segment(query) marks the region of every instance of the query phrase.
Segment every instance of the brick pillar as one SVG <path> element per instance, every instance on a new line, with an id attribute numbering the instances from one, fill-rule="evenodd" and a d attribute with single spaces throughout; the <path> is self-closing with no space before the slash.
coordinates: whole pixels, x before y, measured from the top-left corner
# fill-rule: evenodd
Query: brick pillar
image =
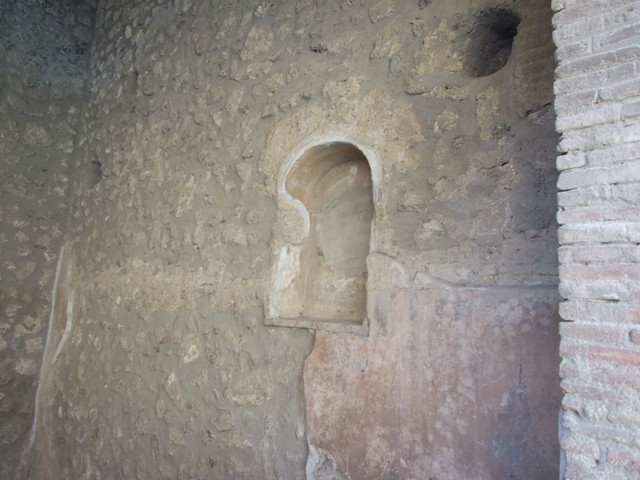
<path id="1" fill-rule="evenodd" d="M 563 478 L 576 480 L 600 478 L 613 479 L 640 478 L 640 0 L 553 0 L 557 68 L 555 84 L 557 127 L 562 136 L 558 157 L 559 243 L 561 312 L 561 374 L 564 393 L 561 427 L 561 444 L 565 461 Z"/>

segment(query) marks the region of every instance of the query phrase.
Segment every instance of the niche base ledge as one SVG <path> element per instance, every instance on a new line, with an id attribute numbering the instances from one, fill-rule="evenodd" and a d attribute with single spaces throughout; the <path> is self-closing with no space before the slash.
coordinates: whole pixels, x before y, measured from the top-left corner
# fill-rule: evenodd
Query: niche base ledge
<path id="1" fill-rule="evenodd" d="M 367 317 L 361 322 L 334 319 L 302 317 L 288 318 L 279 317 L 275 318 L 266 318 L 265 320 L 265 325 L 270 326 L 276 326 L 294 328 L 303 328 L 326 332 L 348 334 L 363 336 L 368 336 L 369 330 L 369 322 Z"/>

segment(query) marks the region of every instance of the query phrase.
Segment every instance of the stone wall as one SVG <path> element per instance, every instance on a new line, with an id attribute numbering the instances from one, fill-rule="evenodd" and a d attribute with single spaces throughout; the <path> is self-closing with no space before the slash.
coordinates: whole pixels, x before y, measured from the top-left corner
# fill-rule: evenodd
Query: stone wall
<path id="1" fill-rule="evenodd" d="M 566 455 L 566 479 L 598 478 L 617 479 L 637 478 L 640 474 L 639 370 L 640 366 L 640 291 L 639 242 L 640 164 L 638 160 L 639 147 L 640 81 L 638 68 L 640 56 L 640 3 L 633 1 L 580 1 L 558 0 L 553 2 L 558 62 L 555 106 L 562 138 L 557 164 L 560 171 L 559 188 L 560 293 L 564 299 L 559 308 L 562 316 L 561 373 L 564 393 L 562 446 Z"/>
<path id="2" fill-rule="evenodd" d="M 371 1 L 219 2 L 105 0 L 98 5 L 83 153 L 73 167 L 71 220 L 53 322 L 60 353 L 51 366 L 32 478 L 198 478 L 461 478 L 551 478 L 557 475 L 558 350 L 554 115 L 552 107 L 553 53 L 549 5 L 543 1 L 488 2 Z M 265 313 L 272 298 L 278 248 L 286 241 L 295 246 L 305 234 L 279 195 L 283 168 L 310 147 L 339 140 L 364 151 L 372 169 L 374 207 L 367 284 L 367 336 L 265 325 Z"/>
<path id="3" fill-rule="evenodd" d="M 34 420 L 36 393 L 45 345 L 56 261 L 65 229 L 68 209 L 67 193 L 69 166 L 76 154 L 75 136 L 80 129 L 88 62 L 89 41 L 92 30 L 93 8 L 89 2 L 63 1 L 38 1 L 22 2 L 6 1 L 0 5 L 0 312 L 0 478 L 12 478 L 22 451 L 28 444 L 29 432 Z"/>

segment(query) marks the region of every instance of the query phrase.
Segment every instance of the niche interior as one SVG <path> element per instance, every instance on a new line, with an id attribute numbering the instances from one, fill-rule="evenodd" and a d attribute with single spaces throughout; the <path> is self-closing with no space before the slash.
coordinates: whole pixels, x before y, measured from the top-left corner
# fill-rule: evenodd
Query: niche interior
<path id="1" fill-rule="evenodd" d="M 273 301 L 271 324 L 323 329 L 323 325 L 363 325 L 366 318 L 367 292 L 367 268 L 366 261 L 370 248 L 374 210 L 372 174 L 370 164 L 362 151 L 352 144 L 344 142 L 333 142 L 312 147 L 296 160 L 284 177 L 284 191 L 280 193 L 299 211 L 300 221 L 305 222 L 301 241 L 297 244 L 281 243 L 278 257 L 281 264 L 275 270 Z"/>

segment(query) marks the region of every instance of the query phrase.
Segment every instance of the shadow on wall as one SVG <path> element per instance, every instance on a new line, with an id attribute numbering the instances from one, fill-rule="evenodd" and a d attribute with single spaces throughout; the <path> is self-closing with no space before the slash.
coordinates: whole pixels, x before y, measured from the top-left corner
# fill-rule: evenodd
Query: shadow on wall
<path id="1" fill-rule="evenodd" d="M 493 452 L 496 458 L 503 464 L 509 467 L 511 477 L 520 478 L 526 478 L 526 472 L 522 471 L 522 466 L 527 447 L 532 419 L 532 415 L 528 400 L 527 385 L 522 382 L 522 366 L 521 364 L 519 380 L 509 391 L 506 404 L 496 415 L 496 432 L 493 439 Z"/>

